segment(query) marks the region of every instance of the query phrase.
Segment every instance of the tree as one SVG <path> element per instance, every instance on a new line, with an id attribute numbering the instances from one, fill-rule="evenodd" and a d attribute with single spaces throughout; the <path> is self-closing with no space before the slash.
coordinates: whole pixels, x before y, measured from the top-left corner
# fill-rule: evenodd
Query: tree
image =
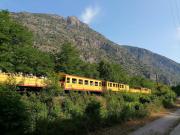
<path id="1" fill-rule="evenodd" d="M 0 123 L 0 134 L 4 134 L 8 135 L 11 134 L 15 135 L 24 134 L 28 127 L 29 119 L 29 113 L 27 112 L 27 108 L 26 104 L 21 101 L 21 97 L 16 91 L 11 89 L 11 87 L 4 86 L 0 86 Z"/>
<path id="2" fill-rule="evenodd" d="M 94 78 L 99 79 L 99 72 L 97 71 L 97 67 L 98 65 L 94 63 L 85 63 L 85 61 L 81 67 L 82 75 L 86 77 Z"/>
<path id="3" fill-rule="evenodd" d="M 101 79 L 108 80 L 112 80 L 112 76 L 113 70 L 111 67 L 110 63 L 109 63 L 105 61 L 100 61 L 98 68 L 99 74 Z"/>
<path id="4" fill-rule="evenodd" d="M 14 70 L 17 72 L 32 73 L 38 75 L 46 74 L 47 76 L 47 73 L 52 71 L 54 67 L 54 65 L 53 61 L 49 55 L 29 46 L 24 46 L 26 47 L 16 48 L 16 50 L 12 59 L 12 63 L 14 66 Z"/>
<path id="5" fill-rule="evenodd" d="M 132 78 L 131 76 L 129 83 L 131 87 L 143 87 L 153 89 L 155 88 L 155 82 L 152 81 L 148 79 L 144 78 L 140 76 L 133 76 Z"/>
<path id="6" fill-rule="evenodd" d="M 21 72 L 37 74 L 45 74 L 50 71 L 53 70 L 54 66 L 53 61 L 49 55 L 50 54 L 44 53 L 42 52 L 33 47 L 33 34 L 25 27 L 14 21 L 10 18 L 9 13 L 8 11 L 0 11 L 0 69 L 6 72 Z"/>
<path id="7" fill-rule="evenodd" d="M 8 11 L 3 11 L 5 10 L 1 11 L 0 12 L 0 45 L 5 45 L 3 44 L 11 45 L 8 47 L 16 45 L 32 45 L 33 41 L 33 37 L 32 32 L 31 32 L 25 27 L 16 22 L 11 19 Z"/>
<path id="8" fill-rule="evenodd" d="M 62 45 L 61 52 L 56 55 L 56 66 L 55 68 L 57 72 L 62 72 L 70 74 L 76 74 L 81 75 L 82 73 L 81 67 L 83 62 L 82 61 L 80 58 L 79 52 L 76 49 L 71 43 L 66 43 Z"/>
<path id="9" fill-rule="evenodd" d="M 100 63 L 98 65 L 98 69 L 100 78 L 106 80 L 117 82 L 127 83 L 128 82 L 128 78 L 125 72 L 119 64 L 109 63 L 105 61 L 100 61 Z"/>
<path id="10" fill-rule="evenodd" d="M 180 95 L 180 85 L 179 85 L 172 87 L 172 89 L 179 97 Z"/>

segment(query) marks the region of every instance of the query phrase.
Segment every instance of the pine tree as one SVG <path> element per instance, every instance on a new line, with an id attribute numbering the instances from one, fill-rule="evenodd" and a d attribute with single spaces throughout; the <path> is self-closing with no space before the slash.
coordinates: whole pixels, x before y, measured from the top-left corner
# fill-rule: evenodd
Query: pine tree
<path id="1" fill-rule="evenodd" d="M 62 72 L 70 74 L 80 74 L 78 75 L 82 74 L 82 72 L 81 67 L 83 62 L 82 61 L 80 58 L 79 52 L 77 50 L 71 43 L 66 43 L 62 45 L 61 52 L 56 55 L 56 66 L 55 68 L 57 72 Z"/>

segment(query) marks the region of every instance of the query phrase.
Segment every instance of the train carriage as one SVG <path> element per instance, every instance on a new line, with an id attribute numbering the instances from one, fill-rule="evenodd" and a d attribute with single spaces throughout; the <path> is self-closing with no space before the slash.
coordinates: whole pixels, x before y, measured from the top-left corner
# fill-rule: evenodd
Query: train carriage
<path id="1" fill-rule="evenodd" d="M 129 89 L 129 85 L 127 85 L 119 83 L 114 82 L 106 81 L 106 85 L 105 86 L 106 90 L 110 90 L 116 92 L 122 91 L 120 92 L 124 91 L 127 91 L 128 93 Z"/>
<path id="2" fill-rule="evenodd" d="M 18 86 L 33 87 L 44 87 L 46 86 L 46 82 L 47 78 L 42 78 L 34 76 L 24 76 L 21 74 L 14 74 L 4 73 L 0 73 L 0 83 L 3 84 L 10 83 L 14 84 Z"/>
<path id="3" fill-rule="evenodd" d="M 64 90 L 73 90 L 84 91 L 99 92 L 103 92 L 102 83 L 102 81 L 101 80 L 93 79 L 84 77 L 74 76 L 76 75 L 61 74 L 61 78 L 60 83 L 61 81 L 61 86 L 62 86 Z"/>

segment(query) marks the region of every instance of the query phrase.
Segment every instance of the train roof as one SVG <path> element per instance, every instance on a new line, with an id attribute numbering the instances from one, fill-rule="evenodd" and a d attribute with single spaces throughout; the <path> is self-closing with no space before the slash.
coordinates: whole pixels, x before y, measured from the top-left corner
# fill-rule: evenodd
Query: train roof
<path id="1" fill-rule="evenodd" d="M 59 73 L 60 76 L 69 76 L 79 78 L 87 79 L 99 81 L 103 81 L 103 80 L 91 78 L 80 76 L 76 75 L 72 75 L 64 73 Z"/>
<path id="2" fill-rule="evenodd" d="M 103 80 L 91 78 L 80 76 L 76 75 L 72 75 L 64 73 L 59 73 L 60 76 L 69 76 L 74 77 L 87 79 L 99 81 L 104 81 L 112 83 L 120 84 L 125 85 L 129 85 L 127 84 L 126 84 L 115 82 Z"/>

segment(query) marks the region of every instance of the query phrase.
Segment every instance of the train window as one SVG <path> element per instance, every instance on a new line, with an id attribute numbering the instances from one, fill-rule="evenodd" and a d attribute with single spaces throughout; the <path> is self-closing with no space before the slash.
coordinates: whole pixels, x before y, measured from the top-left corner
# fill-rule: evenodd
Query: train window
<path id="1" fill-rule="evenodd" d="M 124 85 L 122 85 L 122 88 L 124 88 Z"/>
<path id="2" fill-rule="evenodd" d="M 83 84 L 83 80 L 81 79 L 79 79 L 79 84 Z"/>
<path id="3" fill-rule="evenodd" d="M 85 82 L 85 85 L 89 85 L 87 84 L 89 83 L 88 80 L 83 81 Z"/>
<path id="4" fill-rule="evenodd" d="M 67 78 L 67 83 L 70 83 L 70 78 Z"/>
<path id="5" fill-rule="evenodd" d="M 99 82 L 99 86 L 102 86 L 102 84 L 103 83 Z"/>
<path id="6" fill-rule="evenodd" d="M 94 84 L 94 82 L 92 81 L 90 81 L 90 85 L 93 86 Z"/>
<path id="7" fill-rule="evenodd" d="M 116 87 L 118 87 L 118 84 L 116 84 Z"/>
<path id="8" fill-rule="evenodd" d="M 115 87 L 115 84 L 113 82 L 113 87 Z"/>
<path id="9" fill-rule="evenodd" d="M 73 78 L 72 79 L 72 83 L 76 84 L 77 83 L 77 79 Z"/>
<path id="10" fill-rule="evenodd" d="M 112 87 L 112 83 L 108 83 L 110 84 L 110 87 Z"/>
<path id="11" fill-rule="evenodd" d="M 98 86 L 98 82 L 95 82 L 95 86 Z"/>

